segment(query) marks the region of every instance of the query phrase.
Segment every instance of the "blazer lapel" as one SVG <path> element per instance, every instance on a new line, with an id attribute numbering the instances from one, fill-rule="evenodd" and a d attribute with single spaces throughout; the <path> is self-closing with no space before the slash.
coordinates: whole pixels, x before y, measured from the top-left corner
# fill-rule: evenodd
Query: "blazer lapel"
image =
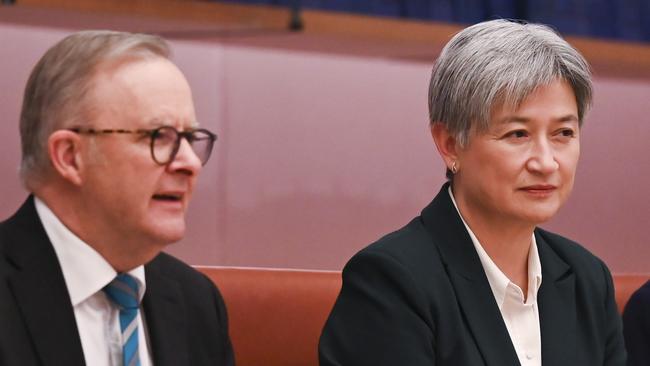
<path id="1" fill-rule="evenodd" d="M 153 363 L 158 366 L 167 366 L 186 365 L 190 364 L 188 343 L 189 337 L 184 320 L 186 309 L 178 282 L 167 277 L 151 264 L 145 265 L 146 289 L 143 304 L 151 349 Z"/>
<path id="2" fill-rule="evenodd" d="M 537 229 L 535 232 L 540 260 L 542 267 L 542 284 L 539 290 L 538 299 L 542 347 L 542 363 L 551 365 L 562 364 L 572 365 L 576 363 L 576 350 L 575 336 L 577 328 L 576 321 L 575 286 L 575 277 L 569 266 L 558 256 L 544 239 Z"/>
<path id="3" fill-rule="evenodd" d="M 36 351 L 43 365 L 86 365 L 71 302 L 60 267 L 53 248 L 36 213 L 32 196 L 27 201 L 16 214 L 5 223 L 6 231 L 7 257 L 16 266 L 16 271 L 9 279 L 9 287 L 14 296 Z"/>
<path id="4" fill-rule="evenodd" d="M 470 237 L 448 194 L 446 183 L 431 204 L 423 210 L 422 215 L 425 226 L 431 235 L 439 250 L 449 276 L 456 293 L 459 305 L 466 317 L 468 326 L 483 357 L 486 365 L 496 366 L 511 365 L 519 365 L 519 361 L 491 289 L 488 280 Z"/>
<path id="5" fill-rule="evenodd" d="M 509 365 L 520 365 L 519 360 L 500 312 L 488 282 L 478 279 L 470 279 L 458 274 L 453 274 L 450 270 L 450 277 L 458 298 L 459 304 L 466 317 L 468 327 L 474 336 L 475 341 L 484 359 L 486 365 L 494 366 Z"/>

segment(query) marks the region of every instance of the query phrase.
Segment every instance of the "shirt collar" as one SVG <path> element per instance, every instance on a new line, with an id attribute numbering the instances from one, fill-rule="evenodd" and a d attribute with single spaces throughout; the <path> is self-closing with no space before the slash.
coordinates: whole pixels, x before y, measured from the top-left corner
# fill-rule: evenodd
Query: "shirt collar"
<path id="1" fill-rule="evenodd" d="M 476 250 L 494 296 L 500 309 L 504 303 L 507 287 L 511 284 L 516 286 L 498 267 L 492 260 L 482 246 L 478 239 L 465 221 L 457 206 L 451 187 L 449 185 L 448 192 L 453 204 L 461 219 L 469 235 Z M 537 293 L 541 285 L 542 279 L 541 264 L 534 233 L 533 232 L 528 257 L 528 286 L 527 303 L 536 302 Z"/>
<path id="2" fill-rule="evenodd" d="M 34 202 L 36 210 L 58 259 L 73 306 L 78 305 L 102 289 L 116 277 L 117 273 L 107 261 L 96 251 L 67 228 L 42 200 L 35 196 Z M 141 265 L 128 272 L 138 283 L 140 301 L 142 300 L 146 287 L 144 267 Z"/>

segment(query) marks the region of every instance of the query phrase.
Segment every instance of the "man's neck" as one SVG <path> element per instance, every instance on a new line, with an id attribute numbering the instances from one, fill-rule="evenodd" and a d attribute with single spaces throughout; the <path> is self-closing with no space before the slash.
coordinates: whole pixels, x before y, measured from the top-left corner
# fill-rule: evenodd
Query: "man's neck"
<path id="1" fill-rule="evenodd" d="M 51 185 L 34 192 L 35 196 L 42 200 L 60 221 L 73 233 L 96 251 L 119 273 L 126 272 L 148 262 L 157 255 L 160 251 L 150 251 L 146 252 L 135 250 L 139 248 L 152 248 L 152 246 L 137 245 L 138 243 L 128 243 L 136 238 L 118 238 L 114 237 L 115 230 L 102 230 L 102 223 L 98 222 L 93 223 L 92 216 L 92 209 L 83 204 L 78 192 L 70 192 Z"/>

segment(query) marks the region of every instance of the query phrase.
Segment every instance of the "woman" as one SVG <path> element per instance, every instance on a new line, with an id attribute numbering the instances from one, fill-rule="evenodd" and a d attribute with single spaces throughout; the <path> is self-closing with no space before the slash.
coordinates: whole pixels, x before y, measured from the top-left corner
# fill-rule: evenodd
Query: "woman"
<path id="1" fill-rule="evenodd" d="M 447 168 L 448 181 L 428 207 L 405 227 L 380 239 L 354 256 L 343 269 L 343 287 L 321 336 L 319 351 L 321 366 L 338 365 L 428 365 L 460 366 L 467 365 L 625 365 L 625 355 L 620 322 L 615 302 L 611 276 L 605 264 L 578 244 L 536 226 L 552 218 L 571 193 L 580 150 L 580 128 L 593 95 L 588 64 L 578 52 L 546 26 L 498 20 L 477 24 L 458 33 L 444 48 L 433 69 L 429 91 L 429 105 L 432 137 Z"/>

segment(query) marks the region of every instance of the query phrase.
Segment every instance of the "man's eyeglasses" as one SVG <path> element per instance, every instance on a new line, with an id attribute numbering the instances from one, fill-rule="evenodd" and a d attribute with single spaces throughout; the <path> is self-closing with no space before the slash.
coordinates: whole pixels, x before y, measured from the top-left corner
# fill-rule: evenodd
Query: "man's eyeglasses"
<path id="1" fill-rule="evenodd" d="M 200 159 L 202 165 L 205 165 L 209 158 L 217 135 L 205 129 L 194 129 L 183 131 L 179 131 L 175 128 L 171 126 L 163 126 L 151 130 L 141 129 L 136 130 L 116 129 L 71 128 L 67 130 L 82 134 L 100 135 L 103 134 L 137 134 L 149 136 L 151 155 L 154 161 L 160 165 L 166 165 L 175 159 L 180 146 L 181 138 L 185 138 L 189 143 L 197 157 Z"/>

